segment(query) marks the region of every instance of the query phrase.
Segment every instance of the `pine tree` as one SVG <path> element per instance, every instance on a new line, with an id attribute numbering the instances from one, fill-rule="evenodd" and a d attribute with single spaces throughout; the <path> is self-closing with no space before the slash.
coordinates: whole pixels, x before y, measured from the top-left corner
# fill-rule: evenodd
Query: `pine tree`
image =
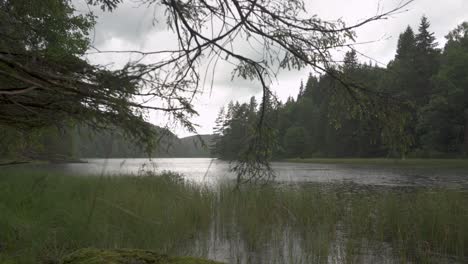
<path id="1" fill-rule="evenodd" d="M 416 68 L 416 75 L 414 78 L 416 82 L 416 86 L 412 93 L 414 101 L 418 106 L 422 106 L 428 102 L 433 89 L 433 85 L 431 82 L 431 77 L 436 74 L 439 67 L 439 59 L 440 51 L 436 48 L 438 44 L 435 41 L 434 33 L 429 31 L 430 24 L 426 16 L 422 16 L 418 33 L 415 38 L 416 42 L 416 55 L 414 65 L 415 70 Z"/>
<path id="2" fill-rule="evenodd" d="M 318 81 L 316 77 L 311 74 L 313 73 L 309 73 L 309 75 L 306 84 L 304 88 L 304 96 L 312 99 L 314 102 L 314 104 L 316 100 L 321 100 L 320 95 L 317 90 L 318 85 Z"/>
<path id="3" fill-rule="evenodd" d="M 248 122 L 251 127 L 255 126 L 257 122 L 257 112 L 258 104 L 256 98 L 253 96 L 252 96 L 249 103 L 249 107 L 247 115 Z"/>
<path id="4" fill-rule="evenodd" d="M 418 48 L 419 52 L 422 52 L 428 54 L 434 52 L 438 44 L 435 40 L 436 40 L 434 33 L 429 31 L 430 23 L 427 17 L 423 16 L 420 23 L 418 36 L 417 34 L 416 39 L 416 47 Z"/>
<path id="5" fill-rule="evenodd" d="M 211 145 L 211 152 L 214 154 L 218 154 L 221 150 L 221 139 L 224 133 L 225 121 L 226 116 L 225 115 L 224 107 L 222 107 L 218 113 L 218 115 L 215 121 L 215 126 L 213 129 L 213 134 L 215 135 L 214 140 Z"/>
<path id="6" fill-rule="evenodd" d="M 447 40 L 441 59 L 441 65 L 437 73 L 433 78 L 435 85 L 428 104 L 422 108 L 418 125 L 419 127 L 423 145 L 426 150 L 435 150 L 441 152 L 463 152 L 468 155 L 468 80 L 467 76 L 468 68 L 468 23 L 464 22 L 446 36 Z"/>
<path id="7" fill-rule="evenodd" d="M 392 94 L 396 98 L 398 98 L 402 101 L 411 101 L 413 98 L 413 93 L 416 89 L 415 75 L 417 75 L 415 67 L 416 49 L 416 41 L 414 31 L 409 25 L 404 32 L 399 35 L 397 50 L 394 60 L 388 64 L 388 70 L 385 74 L 385 79 L 381 85 L 381 89 Z"/>
<path id="8" fill-rule="evenodd" d="M 346 52 L 345 56 L 344 57 L 344 69 L 353 69 L 357 68 L 358 64 L 357 54 L 355 50 L 353 48 L 353 50 Z"/>
<path id="9" fill-rule="evenodd" d="M 256 110 L 257 110 L 258 104 L 256 100 L 255 96 L 253 96 L 250 98 L 249 107 L 249 115 L 254 114 L 255 114 Z"/>
<path id="10" fill-rule="evenodd" d="M 404 32 L 400 34 L 398 42 L 397 50 L 395 59 L 400 61 L 404 61 L 413 62 L 415 54 L 416 48 L 416 41 L 414 33 L 411 27 L 409 25 Z"/>
<path id="11" fill-rule="evenodd" d="M 304 85 L 302 79 L 301 81 L 299 91 L 299 93 L 297 99 L 298 101 L 304 94 Z"/>
<path id="12" fill-rule="evenodd" d="M 341 71 L 343 75 L 343 80 L 344 80 L 351 83 L 356 83 L 361 81 L 355 76 L 358 71 L 359 67 L 360 67 L 356 52 L 353 48 L 351 51 L 346 52 L 344 58 L 344 62 Z"/>

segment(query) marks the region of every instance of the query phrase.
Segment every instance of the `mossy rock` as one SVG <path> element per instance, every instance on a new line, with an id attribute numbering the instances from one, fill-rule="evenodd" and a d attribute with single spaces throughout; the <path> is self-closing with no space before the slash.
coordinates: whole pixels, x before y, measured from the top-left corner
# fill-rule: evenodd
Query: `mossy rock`
<path id="1" fill-rule="evenodd" d="M 223 263 L 191 257 L 171 257 L 150 251 L 131 249 L 123 249 L 107 250 L 89 248 L 85 249 L 82 249 L 75 252 L 64 258 L 62 264 L 221 264 Z"/>

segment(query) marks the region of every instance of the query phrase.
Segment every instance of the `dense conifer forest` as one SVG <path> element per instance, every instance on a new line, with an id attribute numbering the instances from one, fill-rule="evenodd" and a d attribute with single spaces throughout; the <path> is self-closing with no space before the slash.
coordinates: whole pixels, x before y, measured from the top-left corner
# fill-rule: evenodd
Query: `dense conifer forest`
<path id="1" fill-rule="evenodd" d="M 409 26 L 400 34 L 394 59 L 384 67 L 373 62 L 363 63 L 357 58 L 360 54 L 353 50 L 346 53 L 342 66 L 335 69 L 336 74 L 309 75 L 305 83 L 300 82 L 300 91 L 296 98 L 291 97 L 285 102 L 276 101 L 274 95 L 270 95 L 265 106 L 259 106 L 254 96 L 248 103 L 232 102 L 220 111 L 215 128 L 216 140 L 212 147 L 213 154 L 224 159 L 238 159 L 246 153 L 260 117 L 265 120 L 265 124 L 270 130 L 275 143 L 270 154 L 275 158 L 327 157 L 457 157 L 465 155 L 468 151 L 468 23 L 463 23 L 447 34 L 445 48 L 439 49 L 427 17 L 422 17 L 419 27 L 416 31 Z M 367 94 L 392 98 L 387 103 L 397 105 L 400 116 L 404 117 L 404 124 L 401 136 L 393 141 L 386 139 L 384 124 L 378 120 L 378 113 L 364 115 L 354 108 L 345 107 L 346 103 L 339 99 L 344 97 L 336 95 L 347 89 L 338 89 L 350 83 L 360 86 Z M 351 99 L 351 104 L 359 105 L 361 101 Z"/>

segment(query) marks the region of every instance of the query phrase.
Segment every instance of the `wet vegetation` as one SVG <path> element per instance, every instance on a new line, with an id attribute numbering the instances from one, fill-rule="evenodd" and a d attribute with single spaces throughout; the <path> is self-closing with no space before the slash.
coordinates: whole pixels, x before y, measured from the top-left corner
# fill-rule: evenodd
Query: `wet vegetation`
<path id="1" fill-rule="evenodd" d="M 142 250 L 129 249 L 111 250 L 103 250 L 88 248 L 79 250 L 66 257 L 63 262 L 65 264 L 112 264 L 116 263 L 127 264 L 140 263 L 163 264 L 219 264 L 219 262 L 212 261 L 189 257 L 170 257 L 166 255 L 162 255 L 154 252 Z"/>
<path id="2" fill-rule="evenodd" d="M 398 188 L 367 186 L 348 184 L 321 184 L 242 186 L 238 189 L 228 184 L 215 187 L 197 185 L 184 181 L 181 177 L 169 173 L 159 176 L 150 174 L 114 177 L 78 176 L 33 172 L 9 172 L 5 170 L 0 177 L 0 263 L 59 263 L 69 254 L 81 248 L 93 247 L 106 249 L 137 248 L 175 256 L 193 256 L 213 259 L 230 263 L 338 263 L 411 262 L 416 263 L 465 262 L 468 255 L 468 191 L 459 189 Z"/>

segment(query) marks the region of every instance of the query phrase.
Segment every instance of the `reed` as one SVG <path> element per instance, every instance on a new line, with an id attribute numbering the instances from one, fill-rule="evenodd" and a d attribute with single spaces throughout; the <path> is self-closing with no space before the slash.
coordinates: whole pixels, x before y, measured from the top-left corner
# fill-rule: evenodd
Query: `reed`
<path id="1" fill-rule="evenodd" d="M 59 263 L 64 256 L 77 249 L 86 247 L 107 248 L 134 248 L 147 249 L 171 255 L 187 255 L 216 259 L 231 263 L 353 263 L 385 261 L 427 263 L 446 261 L 466 262 L 468 254 L 468 192 L 461 190 L 437 189 L 401 189 L 377 187 L 369 188 L 347 184 L 307 184 L 299 185 L 271 184 L 264 186 L 245 185 L 236 190 L 230 184 L 214 187 L 196 185 L 185 181 L 178 175 L 167 172 L 160 175 L 133 175 L 108 177 L 63 175 L 54 173 L 24 172 L 0 172 L 0 263 Z"/>

